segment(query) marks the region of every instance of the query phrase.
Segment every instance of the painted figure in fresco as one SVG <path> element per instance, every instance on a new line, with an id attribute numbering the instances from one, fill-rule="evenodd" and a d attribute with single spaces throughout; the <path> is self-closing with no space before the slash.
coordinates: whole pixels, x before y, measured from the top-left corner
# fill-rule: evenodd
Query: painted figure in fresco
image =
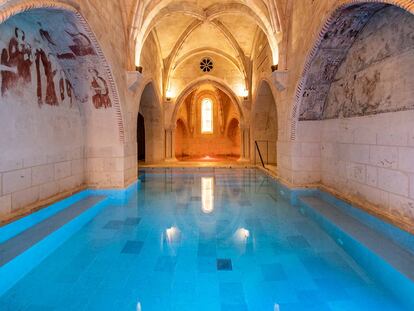
<path id="1" fill-rule="evenodd" d="M 37 94 L 39 107 L 44 103 L 53 106 L 58 106 L 58 99 L 56 93 L 54 80 L 57 70 L 53 70 L 53 65 L 51 60 L 55 57 L 50 52 L 48 56 L 42 48 L 36 50 L 35 59 L 36 64 L 37 82 Z M 44 73 L 46 80 L 46 86 L 45 93 L 42 84 L 42 73 Z"/>
<path id="2" fill-rule="evenodd" d="M 2 82 L 1 90 L 2 96 L 8 90 L 17 85 L 19 81 L 26 83 L 31 83 L 32 51 L 31 47 L 25 40 L 26 36 L 24 31 L 16 27 L 15 30 L 15 37 L 10 39 L 8 49 L 3 49 L 1 55 L 1 60 L 0 62 L 2 66 L 1 70 Z"/>
<path id="3" fill-rule="evenodd" d="M 39 28 L 39 32 L 40 36 L 43 40 L 48 42 L 51 45 L 56 46 L 56 44 L 51 37 L 48 31 L 42 28 L 42 24 L 39 22 L 38 21 Z"/>
<path id="4" fill-rule="evenodd" d="M 60 93 L 60 97 L 63 102 L 67 96 L 70 100 L 70 106 L 72 107 L 73 102 L 73 98 L 72 96 L 73 92 L 73 88 L 71 83 L 70 82 L 67 78 L 65 73 L 64 70 L 61 70 L 60 73 L 59 87 Z M 65 95 L 66 93 L 66 97 Z"/>
<path id="5" fill-rule="evenodd" d="M 77 56 L 96 55 L 96 54 L 89 38 L 84 34 L 79 32 L 75 33 L 70 32 L 67 30 L 64 31 L 72 38 L 73 43 L 74 44 L 69 46 L 70 50 Z"/>
<path id="6" fill-rule="evenodd" d="M 106 80 L 101 77 L 96 69 L 89 69 L 89 73 L 92 75 L 91 88 L 94 92 L 96 94 L 92 96 L 92 100 L 95 108 L 97 109 L 104 108 L 108 108 L 112 106 L 111 101 L 109 95 L 109 90 Z"/>

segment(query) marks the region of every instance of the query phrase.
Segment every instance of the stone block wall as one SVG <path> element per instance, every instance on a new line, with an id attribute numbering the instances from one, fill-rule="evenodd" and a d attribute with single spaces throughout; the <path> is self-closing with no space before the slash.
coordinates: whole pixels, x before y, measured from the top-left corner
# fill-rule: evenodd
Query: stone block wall
<path id="1" fill-rule="evenodd" d="M 372 203 L 378 206 L 382 212 L 391 216 L 405 219 L 408 223 L 414 219 L 414 134 L 412 125 L 414 121 L 414 111 L 406 111 L 340 120 L 330 120 L 322 121 L 321 168 L 321 177 L 322 183 L 348 196 Z"/>
<path id="2" fill-rule="evenodd" d="M 13 161 L 4 161 L 0 163 L 0 218 L 8 218 L 12 215 L 20 212 L 20 210 L 37 203 L 44 202 L 57 194 L 64 195 L 64 194 L 81 188 L 85 182 L 85 161 L 83 148 L 77 148 L 72 150 L 68 150 L 59 154 L 51 154 L 47 156 L 37 156 L 35 162 L 33 158 L 19 159 L 17 158 Z"/>

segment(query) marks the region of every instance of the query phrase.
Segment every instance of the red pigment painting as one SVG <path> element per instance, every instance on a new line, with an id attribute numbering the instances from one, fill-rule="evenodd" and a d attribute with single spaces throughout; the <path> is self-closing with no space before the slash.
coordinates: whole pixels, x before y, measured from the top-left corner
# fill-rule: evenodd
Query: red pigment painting
<path id="1" fill-rule="evenodd" d="M 112 106 L 111 101 L 109 97 L 109 91 L 107 83 L 99 74 L 97 70 L 92 68 L 88 70 L 92 74 L 91 88 L 94 92 L 95 94 L 92 98 L 94 106 L 97 109 L 104 107 L 102 108 L 107 108 Z"/>
<path id="2" fill-rule="evenodd" d="M 7 92 L 25 85 L 32 82 L 32 75 L 31 71 L 33 63 L 35 64 L 36 92 L 39 107 L 44 104 L 52 106 L 59 106 L 59 101 L 70 100 L 70 105 L 72 106 L 75 94 L 73 85 L 67 77 L 66 70 L 70 71 L 70 67 L 65 70 L 61 69 L 57 66 L 59 59 L 62 62 L 70 62 L 74 61 L 78 58 L 97 55 L 89 38 L 84 33 L 65 30 L 64 33 L 72 43 L 60 48 L 56 42 L 54 34 L 43 28 L 42 24 L 38 22 L 38 38 L 34 40 L 35 47 L 32 54 L 32 46 L 26 42 L 26 33 L 21 29 L 16 27 L 14 31 L 14 35 L 10 40 L 7 47 L 2 50 L 0 59 L 1 93 L 2 97 Z M 99 71 L 92 67 L 88 69 L 90 76 L 90 88 L 92 92 L 92 103 L 96 109 L 107 108 L 112 107 L 108 84 L 104 78 L 100 75 Z M 75 75 L 74 80 L 78 79 Z"/>
<path id="3" fill-rule="evenodd" d="M 10 39 L 7 50 L 6 48 L 2 50 L 0 64 L 1 62 L 1 75 L 2 79 L 1 88 L 1 94 L 4 96 L 5 92 L 16 86 L 19 82 L 26 83 L 31 83 L 31 76 L 32 54 L 31 47 L 25 40 L 25 35 L 24 31 L 18 28 L 15 28 L 14 37 Z"/>
<path id="4" fill-rule="evenodd" d="M 37 87 L 37 95 L 39 107 L 40 106 L 45 103 L 49 105 L 54 106 L 58 105 L 58 99 L 56 93 L 54 80 L 57 70 L 53 70 L 53 66 L 51 61 L 49 60 L 50 52 L 48 57 L 43 49 L 38 49 L 36 52 L 36 65 Z M 46 88 L 44 89 L 45 86 L 42 86 L 42 81 L 41 76 L 43 72 L 46 77 Z"/>

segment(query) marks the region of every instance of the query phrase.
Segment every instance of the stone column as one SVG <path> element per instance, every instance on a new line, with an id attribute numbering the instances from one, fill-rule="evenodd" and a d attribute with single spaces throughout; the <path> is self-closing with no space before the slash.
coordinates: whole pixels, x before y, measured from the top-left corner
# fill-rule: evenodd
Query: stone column
<path id="1" fill-rule="evenodd" d="M 167 128 L 165 131 L 165 160 L 168 161 L 176 161 L 175 154 L 175 127 L 170 127 L 172 128 Z"/>
<path id="2" fill-rule="evenodd" d="M 246 125 L 240 124 L 240 132 L 241 142 L 240 140 L 241 146 L 241 152 L 240 161 L 250 161 L 250 127 Z"/>

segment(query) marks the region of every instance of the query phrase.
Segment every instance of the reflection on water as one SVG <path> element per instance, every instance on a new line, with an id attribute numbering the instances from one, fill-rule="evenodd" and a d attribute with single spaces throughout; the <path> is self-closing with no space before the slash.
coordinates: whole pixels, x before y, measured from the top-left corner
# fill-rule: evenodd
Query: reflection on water
<path id="1" fill-rule="evenodd" d="M 214 178 L 212 177 L 202 177 L 201 182 L 202 203 L 202 209 L 203 213 L 208 214 L 212 213 L 214 209 Z"/>

